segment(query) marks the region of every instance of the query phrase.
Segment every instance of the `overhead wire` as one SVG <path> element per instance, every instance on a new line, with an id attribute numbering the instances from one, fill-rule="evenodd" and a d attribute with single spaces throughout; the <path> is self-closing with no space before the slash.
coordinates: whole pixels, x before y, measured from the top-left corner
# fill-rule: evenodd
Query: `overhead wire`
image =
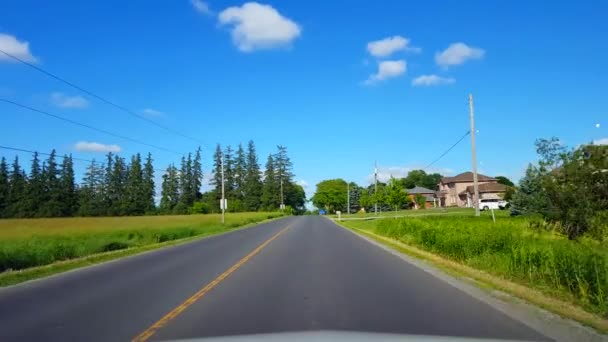
<path id="1" fill-rule="evenodd" d="M 38 109 L 29 106 L 10 100 L 4 98 L 0 98 L 0 101 L 25 109 L 57 119 L 78 126 L 87 128 L 91 130 L 125 140 L 145 146 L 161 150 L 179 155 L 183 155 L 183 154 L 174 150 L 160 146 L 148 143 L 132 138 L 102 129 L 86 124 L 67 118 Z"/>
<path id="2" fill-rule="evenodd" d="M 429 167 L 433 165 L 440 160 L 446 155 L 453 149 L 461 142 L 470 134 L 470 131 L 468 131 L 461 137 L 451 146 L 438 157 L 422 169 L 426 171 Z"/>
<path id="3" fill-rule="evenodd" d="M 0 49 L 0 53 L 1 53 L 29 67 L 71 87 L 77 90 L 101 101 L 128 114 L 155 126 L 171 133 L 196 142 L 201 145 L 205 145 L 200 140 L 158 123 L 126 107 L 109 100 L 85 88 L 80 86 L 44 69 L 22 59 L 12 54 Z"/>

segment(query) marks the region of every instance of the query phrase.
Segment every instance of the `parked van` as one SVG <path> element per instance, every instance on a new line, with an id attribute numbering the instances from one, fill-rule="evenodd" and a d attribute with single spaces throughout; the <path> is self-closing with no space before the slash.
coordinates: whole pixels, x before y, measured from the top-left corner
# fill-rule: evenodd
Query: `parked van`
<path id="1" fill-rule="evenodd" d="M 500 199 L 481 199 L 480 202 L 480 209 L 483 210 L 488 210 L 492 209 L 497 210 L 502 210 L 506 208 L 508 204 L 508 202 L 504 200 Z"/>

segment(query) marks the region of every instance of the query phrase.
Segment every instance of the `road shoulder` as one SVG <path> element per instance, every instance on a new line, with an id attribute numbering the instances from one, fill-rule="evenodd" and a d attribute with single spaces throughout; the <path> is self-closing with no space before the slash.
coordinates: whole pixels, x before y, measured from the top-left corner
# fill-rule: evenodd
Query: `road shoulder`
<path id="1" fill-rule="evenodd" d="M 608 341 L 608 337 L 593 329 L 570 319 L 569 320 L 535 305 L 540 305 L 552 311 L 563 312 L 568 309 L 568 315 L 597 328 L 604 331 L 608 328 L 608 322 L 582 310 L 572 312 L 572 306 L 553 299 L 549 299 L 539 292 L 501 279 L 499 280 L 485 273 L 440 257 L 436 255 L 388 238 L 377 235 L 369 232 L 347 227 L 333 221 L 336 225 L 415 266 L 493 307 L 510 317 L 523 323 L 544 335 L 557 341 Z"/>

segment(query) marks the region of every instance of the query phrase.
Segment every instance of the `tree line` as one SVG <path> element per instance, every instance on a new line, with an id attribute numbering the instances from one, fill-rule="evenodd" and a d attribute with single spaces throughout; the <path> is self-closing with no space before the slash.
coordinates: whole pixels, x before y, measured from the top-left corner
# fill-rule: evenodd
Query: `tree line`
<path id="1" fill-rule="evenodd" d="M 138 153 L 127 159 L 109 152 L 102 161 L 92 160 L 86 169 L 81 182 L 77 182 L 73 167 L 74 158 L 70 155 L 58 157 L 54 149 L 43 162 L 39 153 L 34 152 L 28 174 L 16 155 L 11 165 L 3 156 L 0 160 L 0 218 L 60 217 L 79 216 L 114 216 L 199 213 L 218 212 L 221 195 L 221 165 L 216 157 L 223 157 L 224 165 L 226 196 L 229 200 L 229 211 L 278 210 L 280 203 L 280 181 L 283 185 L 284 203 L 295 210 L 304 210 L 305 197 L 303 189 L 293 182 L 292 164 L 284 147 L 279 145 L 277 153 L 270 155 L 264 173 L 260 171 L 254 143 L 250 140 L 246 154 L 240 144 L 235 156 L 229 145 L 223 152 L 218 144 L 211 182 L 215 188 L 207 193 L 201 193 L 203 178 L 201 149 L 182 157 L 179 167 L 173 164 L 169 165 L 163 174 L 160 201 L 156 203 L 155 171 L 151 153 L 144 158 Z"/>

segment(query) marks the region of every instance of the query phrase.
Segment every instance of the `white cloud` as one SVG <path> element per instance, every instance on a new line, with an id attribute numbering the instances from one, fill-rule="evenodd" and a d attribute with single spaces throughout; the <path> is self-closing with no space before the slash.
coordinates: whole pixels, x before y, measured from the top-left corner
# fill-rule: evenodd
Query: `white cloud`
<path id="1" fill-rule="evenodd" d="M 595 140 L 593 142 L 594 145 L 608 145 L 608 138 L 603 138 Z"/>
<path id="2" fill-rule="evenodd" d="M 164 113 L 160 111 L 154 109 L 148 108 L 142 110 L 142 113 L 145 115 L 153 117 L 156 117 L 164 115 Z"/>
<path id="3" fill-rule="evenodd" d="M 95 142 L 80 141 L 75 144 L 74 147 L 77 151 L 86 152 L 112 152 L 117 153 L 122 150 L 120 146 L 114 144 L 108 145 Z"/>
<path id="4" fill-rule="evenodd" d="M 415 170 L 419 170 L 423 167 L 395 166 L 390 166 L 388 167 L 378 167 L 378 181 L 385 183 L 389 181 L 391 177 L 398 178 L 405 178 L 410 171 Z M 437 173 L 444 175 L 450 175 L 454 174 L 454 170 L 447 168 L 431 168 L 424 171 L 428 174 Z M 374 174 L 372 171 L 367 177 L 367 181 L 372 185 L 374 181 Z"/>
<path id="5" fill-rule="evenodd" d="M 60 92 L 55 92 L 51 94 L 51 100 L 53 104 L 59 107 L 64 108 L 72 108 L 79 109 L 86 108 L 89 103 L 84 97 L 78 95 L 70 96 Z"/>
<path id="6" fill-rule="evenodd" d="M 386 57 L 398 51 L 405 50 L 403 51 L 419 52 L 422 50 L 417 47 L 413 47 L 409 46 L 410 39 L 400 36 L 394 36 L 392 37 L 388 37 L 380 40 L 369 42 L 367 45 L 367 49 L 370 54 L 376 57 Z"/>
<path id="7" fill-rule="evenodd" d="M 210 9 L 209 8 L 208 4 L 200 0 L 191 0 L 191 3 L 194 9 L 199 13 L 207 15 L 211 15 L 212 13 Z"/>
<path id="8" fill-rule="evenodd" d="M 8 34 L 0 33 L 0 49 L 14 56 L 27 62 L 35 63 L 38 59 L 32 55 L 29 46 L 29 42 L 25 41 L 20 41 L 14 36 Z M 8 56 L 0 52 L 0 61 L 15 62 L 15 60 Z"/>
<path id="9" fill-rule="evenodd" d="M 239 7 L 238 6 L 230 7 L 222 11 L 219 15 L 219 21 L 221 25 L 232 25 L 231 32 L 233 43 L 243 52 L 250 52 L 256 50 L 287 46 L 301 34 L 301 29 L 298 24 L 290 19 L 283 16 L 275 9 L 271 6 L 262 4 L 255 2 L 248 2 Z"/>
<path id="10" fill-rule="evenodd" d="M 368 85 L 372 84 L 392 78 L 397 77 L 405 73 L 407 68 L 407 64 L 405 60 L 392 60 L 387 61 L 383 61 L 379 62 L 378 67 L 378 72 L 369 76 L 369 78 L 363 83 Z"/>
<path id="11" fill-rule="evenodd" d="M 422 75 L 412 80 L 412 85 L 415 86 L 429 86 L 444 85 L 456 83 L 454 78 L 445 77 L 442 77 L 435 75 Z"/>
<path id="12" fill-rule="evenodd" d="M 435 53 L 435 60 L 438 65 L 445 67 L 452 65 L 460 65 L 468 60 L 479 59 L 484 58 L 485 52 L 482 48 L 470 47 L 463 43 L 460 42 L 451 44 L 445 51 Z"/>

